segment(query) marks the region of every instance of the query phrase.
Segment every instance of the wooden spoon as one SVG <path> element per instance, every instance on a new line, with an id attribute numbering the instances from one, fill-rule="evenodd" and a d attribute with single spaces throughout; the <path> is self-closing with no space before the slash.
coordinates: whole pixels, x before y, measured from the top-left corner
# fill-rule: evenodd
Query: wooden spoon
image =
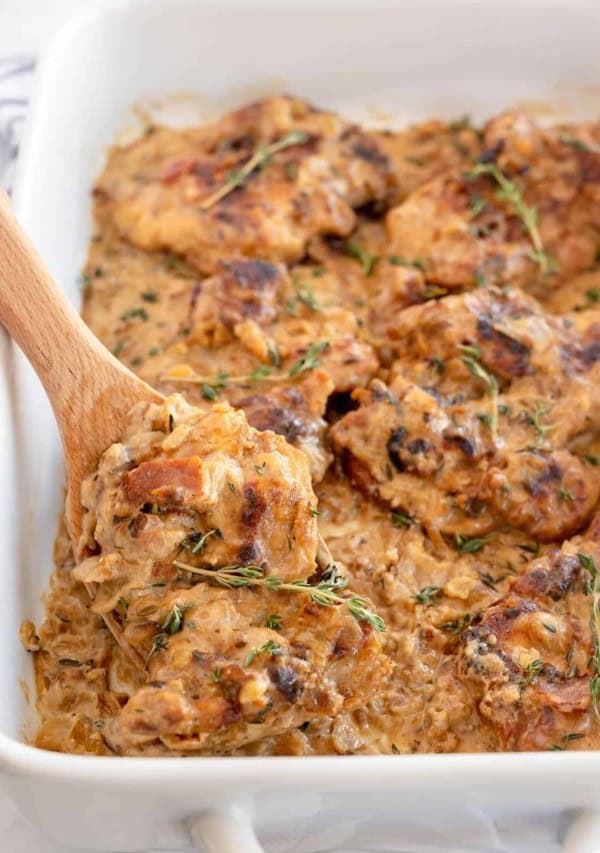
<path id="1" fill-rule="evenodd" d="M 65 454 L 67 478 L 66 522 L 76 558 L 81 556 L 82 507 L 80 497 L 82 480 L 97 468 L 100 456 L 109 446 L 123 437 L 130 408 L 141 401 L 152 403 L 162 402 L 164 398 L 120 363 L 100 342 L 87 327 L 56 284 L 14 218 L 6 195 L 0 192 L 0 322 L 23 351 L 43 384 L 57 420 Z M 86 586 L 93 599 L 96 586 L 91 584 Z"/>

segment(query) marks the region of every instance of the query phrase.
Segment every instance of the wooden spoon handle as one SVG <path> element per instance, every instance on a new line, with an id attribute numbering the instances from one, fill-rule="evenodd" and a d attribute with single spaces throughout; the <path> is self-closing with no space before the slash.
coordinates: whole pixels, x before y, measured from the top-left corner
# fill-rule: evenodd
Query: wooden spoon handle
<path id="1" fill-rule="evenodd" d="M 5 193 L 0 192 L 0 322 L 24 352 L 41 380 L 59 420 L 64 416 L 64 411 L 74 388 L 81 388 L 88 381 L 96 359 L 101 359 L 104 370 L 108 353 L 90 331 L 55 283 L 16 221 Z"/>

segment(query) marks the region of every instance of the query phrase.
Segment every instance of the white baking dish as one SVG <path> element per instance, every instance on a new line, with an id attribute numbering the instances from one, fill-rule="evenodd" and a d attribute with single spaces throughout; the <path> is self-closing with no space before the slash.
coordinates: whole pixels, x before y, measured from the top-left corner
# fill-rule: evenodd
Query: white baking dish
<path id="1" fill-rule="evenodd" d="M 487 114 L 517 102 L 553 102 L 559 111 L 598 115 L 600 70 L 600 7 L 593 0 L 480 2 L 295 0 L 265 3 L 141 0 L 110 5 L 67 26 L 42 64 L 18 175 L 15 201 L 18 217 L 72 300 L 78 301 L 77 275 L 90 231 L 89 190 L 106 146 L 131 119 L 131 105 L 171 93 L 196 91 L 202 109 L 219 110 L 258 95 L 286 90 L 363 118 L 393 113 L 402 121 L 429 115 Z M 266 843 L 286 826 L 328 825 L 324 843 L 347 850 L 360 820 L 363 834 L 374 841 L 393 825 L 400 845 L 403 819 L 410 814 L 451 813 L 459 808 L 589 809 L 593 817 L 580 824 L 577 850 L 600 850 L 600 835 L 585 848 L 597 825 L 592 811 L 600 806 L 600 753 L 573 753 L 316 758 L 182 759 L 87 758 L 48 753 L 26 746 L 23 739 L 31 712 L 20 684 L 31 684 L 31 663 L 16 639 L 20 620 L 41 617 L 40 593 L 46 587 L 61 496 L 62 462 L 56 429 L 43 392 L 27 366 L 0 335 L 0 552 L 0 767 L 8 790 L 24 813 L 62 843 L 95 850 L 183 849 L 192 845 L 185 823 L 196 815 L 196 836 L 204 835 L 211 851 L 256 851 L 247 814 Z"/>

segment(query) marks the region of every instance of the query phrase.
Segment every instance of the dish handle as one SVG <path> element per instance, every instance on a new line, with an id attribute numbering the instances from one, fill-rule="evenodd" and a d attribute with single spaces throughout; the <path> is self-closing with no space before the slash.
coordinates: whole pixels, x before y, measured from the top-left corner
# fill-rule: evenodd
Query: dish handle
<path id="1" fill-rule="evenodd" d="M 197 847 L 205 853 L 265 853 L 256 836 L 249 813 L 240 807 L 233 806 L 229 808 L 209 811 L 192 819 L 189 825 L 191 837 Z M 583 810 L 575 814 L 567 832 L 562 849 L 562 853 L 600 853 L 600 811 Z"/>
<path id="2" fill-rule="evenodd" d="M 245 809 L 235 806 L 227 808 L 209 811 L 191 819 L 189 823 L 190 834 L 195 845 L 205 853 L 265 853 L 256 836 L 249 813 Z"/>

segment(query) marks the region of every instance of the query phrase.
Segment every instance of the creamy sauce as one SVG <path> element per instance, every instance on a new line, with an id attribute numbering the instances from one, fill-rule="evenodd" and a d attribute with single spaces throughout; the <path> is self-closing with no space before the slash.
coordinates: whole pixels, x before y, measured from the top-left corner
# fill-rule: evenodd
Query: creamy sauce
<path id="1" fill-rule="evenodd" d="M 598 127 L 587 125 L 543 132 L 524 116 L 500 117 L 480 132 L 466 122 L 426 124 L 395 133 L 368 133 L 293 100 L 273 99 L 231 115 L 213 127 L 184 130 L 150 127 L 142 140 L 112 150 L 94 192 L 96 227 L 83 277 L 84 319 L 104 344 L 128 366 L 165 394 L 179 393 L 205 410 L 226 400 L 245 411 L 253 427 L 277 431 L 307 455 L 318 502 L 318 528 L 355 592 L 368 597 L 388 625 L 380 640 L 393 665 L 375 692 L 354 708 L 265 728 L 243 745 L 210 744 L 203 751 L 260 754 L 320 754 L 494 751 L 511 748 L 598 748 L 600 741 L 589 699 L 593 641 L 588 624 L 592 600 L 575 564 L 560 596 L 512 590 L 516 579 L 547 568 L 557 547 L 567 555 L 595 553 L 595 532 L 586 532 L 598 502 L 600 449 L 596 365 L 600 349 L 600 271 L 595 266 L 600 245 Z M 44 625 L 23 627 L 24 643 L 35 652 L 40 726 L 36 745 L 60 751 L 111 753 L 115 745 L 105 734 L 140 683 L 92 608 L 61 530 Z M 509 629 L 502 674 L 470 668 L 474 643 L 486 642 L 486 664 L 505 635 L 479 634 L 489 608 L 508 594 L 526 602 L 525 610 L 546 613 L 547 636 L 536 639 L 529 624 Z M 259 142 L 273 144 L 295 131 L 302 135 L 207 210 L 202 204 L 249 161 Z M 533 232 L 491 172 L 463 178 L 478 160 L 496 167 L 538 212 Z M 521 707 L 546 716 L 548 735 L 536 742 L 525 738 Z M 583 681 L 585 696 L 569 704 L 547 696 Z M 563 672 L 553 652 L 564 616 L 567 660 Z M 126 747 L 120 751 L 151 754 L 157 746 Z M 162 742 L 159 754 L 180 754 L 175 744 Z"/>

